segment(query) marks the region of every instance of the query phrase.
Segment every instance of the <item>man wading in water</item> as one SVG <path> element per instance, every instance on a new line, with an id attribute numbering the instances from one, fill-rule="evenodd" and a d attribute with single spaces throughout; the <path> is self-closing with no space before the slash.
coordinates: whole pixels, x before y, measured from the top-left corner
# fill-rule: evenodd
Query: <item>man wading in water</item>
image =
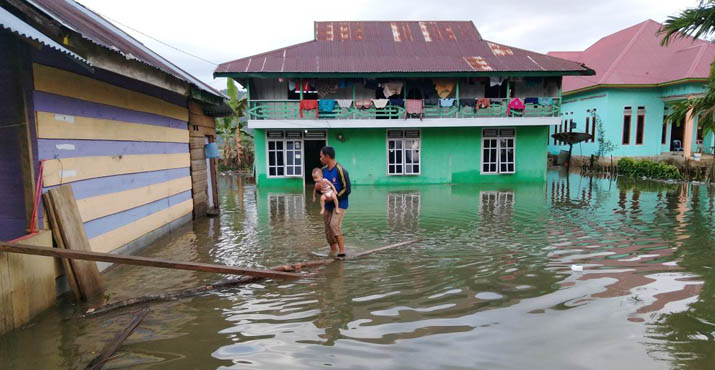
<path id="1" fill-rule="evenodd" d="M 326 202 L 325 207 L 324 220 L 325 232 L 327 241 L 331 249 L 331 254 L 338 252 L 337 259 L 345 259 L 344 239 L 341 229 L 343 218 L 348 207 L 348 197 L 351 191 L 350 179 L 348 173 L 335 159 L 335 151 L 333 147 L 325 146 L 320 150 L 320 161 L 324 166 L 322 169 L 323 177 L 331 182 L 335 187 L 337 192 L 338 204 L 340 212 L 335 212 L 333 202 Z"/>

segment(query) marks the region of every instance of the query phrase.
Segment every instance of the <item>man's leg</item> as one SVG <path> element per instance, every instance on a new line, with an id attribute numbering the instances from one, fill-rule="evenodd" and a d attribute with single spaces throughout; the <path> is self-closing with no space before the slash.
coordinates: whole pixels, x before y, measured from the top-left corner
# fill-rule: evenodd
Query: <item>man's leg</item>
<path id="1" fill-rule="evenodd" d="M 341 231 L 342 226 L 342 222 L 344 215 L 346 211 L 345 209 L 340 209 L 340 213 L 334 213 L 331 218 L 330 223 L 330 228 L 335 238 L 337 244 L 335 249 L 339 249 L 339 253 L 343 254 L 345 253 L 344 244 L 344 240 L 342 230 Z M 334 249 L 331 245 L 331 249 L 335 250 Z"/>
<path id="2" fill-rule="evenodd" d="M 333 228 L 331 226 L 331 222 L 334 214 L 333 210 L 328 210 L 326 209 L 323 215 L 324 219 L 324 227 L 325 231 L 326 239 L 331 248 L 331 252 L 338 252 L 338 242 L 333 232 Z"/>

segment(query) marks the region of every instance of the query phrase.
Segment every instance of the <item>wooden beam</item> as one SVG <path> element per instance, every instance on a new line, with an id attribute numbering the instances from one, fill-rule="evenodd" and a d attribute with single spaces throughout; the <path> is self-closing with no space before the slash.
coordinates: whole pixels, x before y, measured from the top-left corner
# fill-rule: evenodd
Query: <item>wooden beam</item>
<path id="1" fill-rule="evenodd" d="M 64 185 L 50 190 L 46 193 L 51 204 L 55 215 L 50 219 L 55 222 L 51 226 L 59 231 L 59 235 L 66 249 L 46 248 L 43 249 L 57 250 L 71 252 L 91 252 L 91 248 L 81 218 L 78 207 L 75 200 L 72 188 L 68 185 Z M 75 275 L 82 298 L 86 300 L 92 297 L 100 294 L 104 291 L 102 279 L 97 268 L 96 263 L 89 262 L 82 260 L 70 260 L 71 268 Z"/>
<path id="2" fill-rule="evenodd" d="M 88 261 L 93 261 L 145 266 L 175 269 L 239 275 L 245 275 L 268 278 L 300 278 L 302 275 L 298 273 L 294 273 L 220 265 L 192 262 L 184 262 L 145 257 L 120 255 L 87 251 L 67 250 L 56 248 L 39 247 L 13 243 L 0 243 L 0 251 L 14 253 L 37 255 Z"/>

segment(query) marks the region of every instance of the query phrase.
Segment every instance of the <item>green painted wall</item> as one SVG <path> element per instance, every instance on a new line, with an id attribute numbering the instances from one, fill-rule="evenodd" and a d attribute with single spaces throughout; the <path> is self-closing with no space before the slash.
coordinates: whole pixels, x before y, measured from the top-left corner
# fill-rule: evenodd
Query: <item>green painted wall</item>
<path id="1" fill-rule="evenodd" d="M 595 108 L 603 122 L 606 132 L 606 137 L 616 145 L 616 149 L 610 154 L 614 156 L 656 156 L 670 150 L 672 124 L 667 125 L 666 144 L 661 144 L 661 140 L 663 117 L 666 112 L 664 98 L 673 97 L 682 97 L 692 94 L 703 93 L 704 83 L 684 83 L 669 86 L 646 88 L 603 88 L 570 95 L 564 98 L 564 102 L 562 106 L 563 119 L 573 119 L 576 124 L 575 132 L 584 132 L 586 118 L 589 114 L 587 110 Z M 630 144 L 622 145 L 623 119 L 623 111 L 625 106 L 631 106 L 633 113 L 631 121 Z M 644 106 L 646 110 L 643 144 L 635 145 L 636 135 L 637 111 L 638 106 Z M 573 154 L 588 156 L 595 154 L 598 148 L 597 140 L 592 143 L 581 143 L 574 146 Z M 555 145 L 552 139 L 549 146 L 549 152 L 555 154 L 562 150 L 568 150 L 568 145 Z M 704 139 L 704 146 L 709 147 L 715 146 L 715 138 L 713 134 L 707 134 Z M 698 151 L 695 146 L 697 132 L 694 126 L 693 134 L 693 152 Z M 551 133 L 555 132 L 553 127 Z"/>
<path id="2" fill-rule="evenodd" d="M 547 138 L 548 129 L 545 125 L 536 127 L 516 127 L 515 153 L 516 173 L 500 175 L 480 175 L 481 155 L 481 127 L 461 128 L 425 128 L 421 130 L 421 174 L 410 176 L 388 176 L 386 166 L 387 155 L 386 129 L 348 129 L 328 131 L 328 143 L 336 149 L 337 159 L 350 173 L 352 183 L 356 185 L 395 185 L 420 184 L 473 183 L 544 182 L 546 173 Z M 258 185 L 263 186 L 282 187 L 289 186 L 302 187 L 302 179 L 270 178 L 266 177 L 265 138 L 265 130 L 256 130 L 256 170 Z M 337 133 L 342 133 L 346 140 L 342 142 L 336 139 Z"/>

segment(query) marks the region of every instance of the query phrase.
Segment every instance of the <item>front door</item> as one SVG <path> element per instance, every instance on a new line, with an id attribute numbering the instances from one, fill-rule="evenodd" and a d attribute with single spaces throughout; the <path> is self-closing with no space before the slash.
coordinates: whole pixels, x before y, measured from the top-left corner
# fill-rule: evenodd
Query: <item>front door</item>
<path id="1" fill-rule="evenodd" d="M 321 168 L 322 166 L 319 158 L 319 154 L 322 147 L 326 146 L 326 140 L 304 140 L 304 161 L 305 167 L 304 176 L 306 184 L 313 184 L 312 171 L 315 168 Z"/>

